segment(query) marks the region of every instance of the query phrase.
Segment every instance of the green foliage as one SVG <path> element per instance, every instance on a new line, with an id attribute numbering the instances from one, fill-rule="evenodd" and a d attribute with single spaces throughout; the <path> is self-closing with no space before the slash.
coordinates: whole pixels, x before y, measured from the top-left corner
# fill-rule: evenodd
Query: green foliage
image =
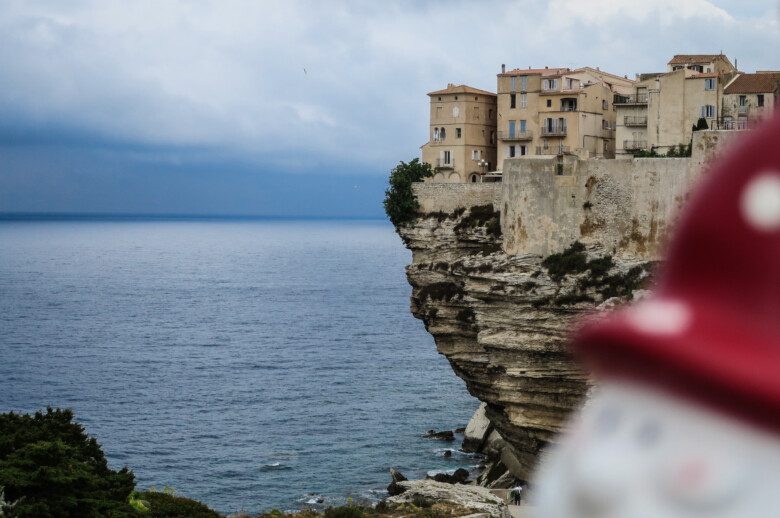
<path id="1" fill-rule="evenodd" d="M 384 513 L 389 511 L 390 507 L 385 499 L 383 499 L 376 504 L 375 509 L 377 512 Z"/>
<path id="2" fill-rule="evenodd" d="M 389 179 L 389 187 L 385 192 L 385 198 L 383 203 L 387 216 L 396 228 L 405 224 L 412 223 L 416 218 L 419 207 L 417 200 L 412 191 L 412 183 L 421 181 L 425 178 L 432 176 L 433 172 L 429 164 L 425 163 L 420 163 L 418 157 L 408 163 L 402 162 L 391 171 Z"/>
<path id="3" fill-rule="evenodd" d="M 364 512 L 360 508 L 351 506 L 344 506 L 340 507 L 334 508 L 329 508 L 325 510 L 324 514 L 325 518 L 364 518 Z"/>
<path id="4" fill-rule="evenodd" d="M 575 241 L 572 245 L 561 253 L 553 254 L 543 260 L 542 266 L 546 268 L 551 278 L 556 282 L 562 280 L 565 275 L 581 273 L 588 269 L 588 265 L 587 258 L 584 252 L 585 248 L 582 243 Z"/>
<path id="5" fill-rule="evenodd" d="M 413 498 L 411 502 L 415 507 L 422 508 L 431 508 L 434 502 L 422 496 L 418 495 Z"/>
<path id="6" fill-rule="evenodd" d="M 134 488 L 134 474 L 126 468 L 117 472 L 108 468 L 105 456 L 95 438 L 88 437 L 81 425 L 72 421 L 73 411 L 48 408 L 46 413 L 38 412 L 33 415 L 12 413 L 0 414 L 0 486 L 4 486 L 5 498 L 16 503 L 13 507 L 6 504 L 3 509 L 6 516 L 17 518 L 59 518 L 104 517 L 119 518 L 137 516 L 136 512 L 127 500 Z"/>
<path id="7" fill-rule="evenodd" d="M 175 495 L 175 491 L 167 487 L 161 492 L 152 491 L 140 493 L 140 498 L 148 503 L 148 511 L 143 513 L 143 518 L 221 518 L 220 514 L 197 501 Z"/>

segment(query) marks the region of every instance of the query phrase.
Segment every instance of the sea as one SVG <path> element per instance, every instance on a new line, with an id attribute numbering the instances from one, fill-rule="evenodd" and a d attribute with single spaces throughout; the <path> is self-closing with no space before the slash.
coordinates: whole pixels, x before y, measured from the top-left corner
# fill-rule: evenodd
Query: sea
<path id="1" fill-rule="evenodd" d="M 404 273 L 412 257 L 388 222 L 381 220 L 304 220 L 205 218 L 71 217 L 23 218 L 7 217 L 0 219 L 0 412 L 34 412 L 48 407 L 71 408 L 89 435 L 96 437 L 114 470 L 127 465 L 135 474 L 138 489 L 173 487 L 177 494 L 198 500 L 223 513 L 284 510 L 342 505 L 349 501 L 371 503 L 385 497 L 392 467 L 410 478 L 462 468 L 473 470 L 480 458 L 458 451 L 459 443 L 421 438 L 428 429 L 449 430 L 464 426 L 479 405 L 437 350 L 431 337 L 409 311 L 410 288 Z"/>

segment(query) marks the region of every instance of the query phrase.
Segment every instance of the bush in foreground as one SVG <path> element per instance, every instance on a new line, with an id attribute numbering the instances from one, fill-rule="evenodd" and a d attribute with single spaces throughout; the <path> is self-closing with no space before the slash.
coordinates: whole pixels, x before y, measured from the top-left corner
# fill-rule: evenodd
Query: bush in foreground
<path id="1" fill-rule="evenodd" d="M 73 411 L 48 408 L 45 413 L 39 411 L 33 415 L 10 413 L 0 414 L 0 484 L 4 489 L 4 500 L 15 505 L 5 505 L 0 515 L 15 518 L 69 518 L 100 517 L 121 518 L 137 516 L 127 499 L 134 487 L 134 474 L 126 468 L 116 471 L 109 469 L 103 451 L 95 439 L 88 436 L 81 425 L 72 421 Z"/>
<path id="2" fill-rule="evenodd" d="M 222 518 L 222 515 L 211 509 L 204 504 L 192 499 L 176 496 L 171 492 L 156 492 L 150 491 L 140 493 L 140 498 L 148 503 L 148 511 L 144 511 L 140 516 L 146 518 Z"/>

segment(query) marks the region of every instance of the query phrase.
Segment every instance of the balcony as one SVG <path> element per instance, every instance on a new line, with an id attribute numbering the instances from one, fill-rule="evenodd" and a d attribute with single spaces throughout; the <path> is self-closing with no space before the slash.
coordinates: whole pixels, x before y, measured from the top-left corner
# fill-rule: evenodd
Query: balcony
<path id="1" fill-rule="evenodd" d="M 625 140 L 623 144 L 623 149 L 629 151 L 647 150 L 647 140 Z"/>
<path id="2" fill-rule="evenodd" d="M 508 131 L 499 131 L 498 136 L 499 140 L 510 141 L 508 140 L 521 141 L 527 141 L 533 139 L 533 131 L 527 131 L 523 132 L 519 131 L 512 132 Z"/>
<path id="3" fill-rule="evenodd" d="M 554 127 L 552 128 L 543 126 L 541 134 L 546 137 L 551 137 L 549 136 L 556 137 L 560 136 L 562 137 L 567 135 L 567 131 L 566 127 Z"/>
<path id="4" fill-rule="evenodd" d="M 647 126 L 648 116 L 624 116 L 624 126 Z"/>
<path id="5" fill-rule="evenodd" d="M 541 146 L 536 146 L 536 155 L 561 155 L 570 153 L 570 146 L 552 146 L 546 149 Z"/>
<path id="6" fill-rule="evenodd" d="M 445 159 L 437 159 L 437 168 L 440 169 L 453 169 L 454 167 L 454 159 L 450 159 L 449 161 Z"/>
<path id="7" fill-rule="evenodd" d="M 746 130 L 754 128 L 754 123 L 745 119 L 738 120 L 728 119 L 712 119 L 708 121 L 709 125 L 709 129 L 716 130 Z"/>
<path id="8" fill-rule="evenodd" d="M 626 96 L 616 95 L 614 99 L 613 104 L 619 105 L 630 104 L 648 104 L 648 94 L 636 94 L 638 95 Z"/>

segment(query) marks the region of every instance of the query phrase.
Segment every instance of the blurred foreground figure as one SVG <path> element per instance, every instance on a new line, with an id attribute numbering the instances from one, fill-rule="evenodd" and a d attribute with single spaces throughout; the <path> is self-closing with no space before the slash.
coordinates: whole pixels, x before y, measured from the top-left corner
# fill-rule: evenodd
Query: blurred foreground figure
<path id="1" fill-rule="evenodd" d="M 708 173 L 682 217 L 654 296 L 633 307 L 587 323 L 575 337 L 574 348 L 596 377 L 599 388 L 561 442 L 542 465 L 537 477 L 536 518 L 601 517 L 627 518 L 730 517 L 780 517 L 780 117 L 776 117 L 737 146 Z"/>

